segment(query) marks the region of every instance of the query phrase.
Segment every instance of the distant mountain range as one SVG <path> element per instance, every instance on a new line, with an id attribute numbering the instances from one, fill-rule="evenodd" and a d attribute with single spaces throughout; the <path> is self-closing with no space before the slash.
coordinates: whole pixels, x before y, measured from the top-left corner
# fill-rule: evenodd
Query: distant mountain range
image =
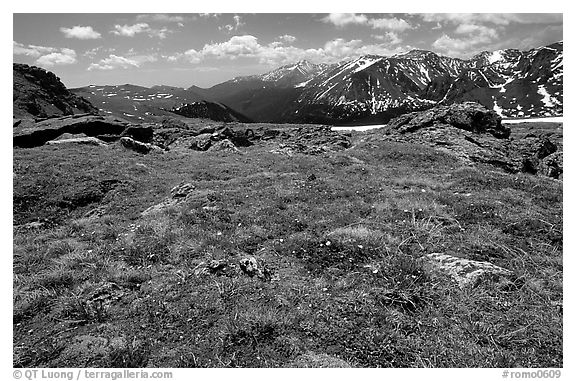
<path id="1" fill-rule="evenodd" d="M 165 86 L 143 87 L 131 85 L 109 86 L 89 86 L 71 91 L 87 99 L 103 112 L 139 120 L 180 110 L 202 109 L 197 102 L 214 103 L 225 109 L 229 109 L 232 120 L 242 121 L 345 124 L 368 123 L 384 123 L 393 117 L 406 112 L 425 109 L 438 105 L 475 101 L 505 117 L 539 117 L 563 115 L 563 41 L 546 46 L 524 51 L 510 49 L 480 53 L 467 60 L 442 56 L 429 51 L 416 50 L 388 57 L 369 55 L 336 64 L 315 64 L 305 61 L 283 66 L 265 74 L 239 77 L 205 89 L 194 86 L 187 89 Z"/>
<path id="2" fill-rule="evenodd" d="M 396 115 L 411 111 L 429 108 L 437 104 L 449 104 L 467 101 L 476 101 L 506 117 L 558 116 L 563 114 L 563 42 L 523 52 L 511 49 L 480 53 L 468 60 L 445 57 L 428 51 L 416 50 L 390 57 L 370 55 L 334 65 L 314 65 L 304 61 L 283 67 L 263 75 L 236 78 L 208 89 L 190 88 L 195 92 L 222 102 L 255 120 L 268 121 L 338 123 L 371 121 L 385 122 Z"/>

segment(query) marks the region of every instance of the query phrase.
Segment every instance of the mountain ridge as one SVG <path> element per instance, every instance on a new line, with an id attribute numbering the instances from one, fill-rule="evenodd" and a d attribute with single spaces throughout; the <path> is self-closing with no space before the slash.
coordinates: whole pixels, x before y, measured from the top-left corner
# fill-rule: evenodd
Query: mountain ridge
<path id="1" fill-rule="evenodd" d="M 183 104 L 204 100 L 222 104 L 257 122 L 322 123 L 334 124 L 365 123 L 384 123 L 392 117 L 406 112 L 423 110 L 434 106 L 473 101 L 495 111 L 504 118 L 563 116 L 563 41 L 552 44 L 524 51 L 516 49 L 502 49 L 490 52 L 484 50 L 468 59 L 453 58 L 418 48 L 391 56 L 365 55 L 333 64 L 315 64 L 305 60 L 281 66 L 263 74 L 236 77 L 208 88 L 193 86 L 186 88 L 158 85 L 146 89 L 157 98 L 158 94 L 178 100 Z M 136 106 L 126 103 L 124 113 L 130 115 L 130 108 Z M 106 96 L 114 97 L 113 87 Z M 179 106 L 173 103 L 167 109 Z M 78 92 L 86 97 L 87 93 Z"/>

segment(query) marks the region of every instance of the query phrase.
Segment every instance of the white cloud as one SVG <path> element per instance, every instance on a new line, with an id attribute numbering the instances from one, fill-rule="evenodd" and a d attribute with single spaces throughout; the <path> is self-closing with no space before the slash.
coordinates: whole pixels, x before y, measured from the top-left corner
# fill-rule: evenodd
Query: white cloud
<path id="1" fill-rule="evenodd" d="M 77 63 L 76 53 L 73 49 L 65 48 L 46 47 L 34 45 L 26 45 L 13 41 L 13 55 L 22 55 L 37 58 L 35 63 L 42 66 L 49 66 L 72 64 Z"/>
<path id="2" fill-rule="evenodd" d="M 482 36 L 484 39 L 489 40 L 497 38 L 498 34 L 496 30 L 482 25 L 470 24 L 461 24 L 453 31 L 458 34 L 466 34 L 471 35 Z"/>
<path id="3" fill-rule="evenodd" d="M 225 30 L 229 33 L 233 31 L 237 31 L 240 27 L 246 25 L 242 20 L 240 16 L 239 15 L 235 15 L 233 16 L 234 24 L 228 24 L 221 26 L 219 26 L 218 30 Z"/>
<path id="4" fill-rule="evenodd" d="M 157 29 L 152 29 L 148 32 L 150 36 L 160 38 L 158 39 L 163 39 L 167 38 L 167 35 L 171 33 L 173 33 L 174 32 L 168 29 L 169 28 L 163 27 L 165 28 Z"/>
<path id="5" fill-rule="evenodd" d="M 376 39 L 392 45 L 396 45 L 402 42 L 403 40 L 399 37 L 397 33 L 393 32 L 387 32 L 383 35 L 372 35 L 372 37 Z"/>
<path id="6" fill-rule="evenodd" d="M 562 23 L 563 19 L 562 14 L 552 14 L 554 13 L 544 14 L 516 13 L 429 13 L 417 15 L 425 21 L 430 22 L 445 22 L 455 24 L 469 24 L 488 23 L 498 25 L 508 25 L 512 23 L 526 24 L 531 23 L 539 24 Z"/>
<path id="7" fill-rule="evenodd" d="M 110 70 L 120 68 L 126 69 L 129 68 L 139 67 L 140 63 L 135 59 L 131 59 L 124 57 L 111 54 L 106 58 L 100 60 L 99 62 L 90 64 L 87 70 Z"/>
<path id="8" fill-rule="evenodd" d="M 412 29 L 412 26 L 408 22 L 403 19 L 398 18 L 394 17 L 392 18 L 369 19 L 368 24 L 370 25 L 375 29 L 383 29 L 401 32 L 408 29 Z"/>
<path id="9" fill-rule="evenodd" d="M 364 25 L 372 27 L 374 29 L 382 29 L 400 32 L 414 28 L 405 20 L 397 17 L 387 18 L 368 18 L 365 14 L 345 13 L 332 13 L 322 19 L 323 22 L 330 23 L 338 27 L 343 27 L 347 25 Z"/>
<path id="10" fill-rule="evenodd" d="M 196 64 L 210 58 L 234 60 L 238 58 L 256 58 L 260 63 L 272 66 L 277 66 L 294 62 L 305 59 L 314 62 L 322 62 L 333 63 L 367 54 L 384 55 L 391 55 L 407 51 L 410 47 L 397 45 L 392 47 L 391 42 L 398 38 L 394 32 L 387 32 L 387 43 L 377 44 L 366 44 L 360 39 L 348 40 L 339 38 L 328 41 L 322 47 L 314 49 L 305 49 L 292 46 L 286 46 L 278 41 L 265 45 L 260 44 L 254 35 L 233 36 L 227 41 L 220 43 L 207 44 L 200 50 L 191 49 L 185 52 L 162 57 L 171 62 L 183 60 Z"/>
<path id="11" fill-rule="evenodd" d="M 285 34 L 286 35 L 279 36 L 278 39 L 279 40 L 282 42 L 287 43 L 292 43 L 296 41 L 297 39 L 296 37 L 291 35 Z"/>
<path id="12" fill-rule="evenodd" d="M 178 23 L 182 23 L 188 20 L 188 18 L 183 16 L 170 14 L 141 14 L 136 17 L 136 20 L 140 21 L 157 22 Z"/>
<path id="13" fill-rule="evenodd" d="M 323 22 L 330 23 L 334 24 L 336 26 L 341 27 L 352 24 L 360 24 L 362 25 L 367 23 L 368 19 L 365 15 L 361 14 L 360 15 L 353 13 L 331 13 L 322 19 Z"/>
<path id="14" fill-rule="evenodd" d="M 133 37 L 138 34 L 146 34 L 151 37 L 155 37 L 161 39 L 165 39 L 169 34 L 174 32 L 166 27 L 158 29 L 151 28 L 149 24 L 145 23 L 138 23 L 133 25 L 115 25 L 115 30 L 112 30 L 111 33 L 121 36 L 129 37 Z"/>
<path id="15" fill-rule="evenodd" d="M 220 18 L 218 17 L 222 14 L 220 13 L 200 13 L 199 16 L 207 19 L 212 17 L 215 18 Z"/>
<path id="16" fill-rule="evenodd" d="M 227 41 L 222 43 L 206 44 L 202 50 L 202 56 L 211 55 L 220 58 L 227 57 L 233 59 L 244 56 L 245 57 L 251 57 L 256 55 L 261 48 L 261 45 L 257 42 L 257 38 L 251 35 L 245 35 L 241 36 L 233 36 Z"/>
<path id="17" fill-rule="evenodd" d="M 113 34 L 122 36 L 131 37 L 135 36 L 137 34 L 147 32 L 151 29 L 147 23 L 138 23 L 133 25 L 115 25 L 115 30 L 111 31 Z"/>
<path id="18" fill-rule="evenodd" d="M 73 64 L 77 62 L 76 56 L 76 52 L 74 50 L 66 48 L 62 48 L 60 52 L 55 52 L 44 55 L 40 57 L 36 60 L 36 64 L 49 67 L 57 65 L 66 65 Z"/>
<path id="19" fill-rule="evenodd" d="M 487 26 L 471 23 L 463 23 L 458 25 L 454 32 L 458 37 L 454 37 L 444 34 L 439 38 L 433 42 L 432 47 L 442 53 L 452 56 L 464 57 L 470 54 L 477 53 L 479 49 L 487 49 L 487 46 L 499 38 L 499 33 L 495 28 L 491 28 Z"/>
<path id="20" fill-rule="evenodd" d="M 38 57 L 44 54 L 54 52 L 59 50 L 56 48 L 31 45 L 26 45 L 13 41 L 13 55 L 25 55 L 33 57 Z"/>
<path id="21" fill-rule="evenodd" d="M 60 27 L 60 31 L 64 34 L 66 38 L 75 38 L 84 40 L 91 39 L 97 39 L 101 38 L 101 34 L 94 30 L 92 26 L 74 26 L 71 28 Z"/>

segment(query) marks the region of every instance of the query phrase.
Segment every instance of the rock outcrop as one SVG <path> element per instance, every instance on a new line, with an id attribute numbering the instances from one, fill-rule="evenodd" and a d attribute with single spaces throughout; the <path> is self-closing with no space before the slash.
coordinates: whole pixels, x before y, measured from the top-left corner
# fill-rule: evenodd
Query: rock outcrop
<path id="1" fill-rule="evenodd" d="M 387 126 L 374 132 L 378 136 L 388 140 L 407 142 L 428 145 L 456 156 L 468 164 L 479 163 L 492 165 L 511 173 L 524 172 L 534 174 L 540 174 L 553 177 L 558 175 L 558 160 L 546 159 L 557 151 L 557 146 L 545 135 L 530 135 L 523 138 L 514 140 L 510 138 L 510 129 L 501 123 L 501 119 L 495 112 L 491 111 L 476 103 L 466 102 L 467 103 L 436 107 L 425 111 L 406 114 L 391 120 Z M 545 163 L 551 163 L 548 167 Z"/>
<path id="2" fill-rule="evenodd" d="M 313 125 L 309 126 L 275 132 L 265 131 L 261 135 L 255 134 L 263 140 L 269 140 L 275 142 L 279 142 L 277 146 L 271 150 L 271 152 L 291 156 L 295 154 L 320 155 L 326 154 L 330 152 L 340 151 L 351 147 L 351 133 L 332 131 L 330 126 L 324 126 Z"/>
<path id="3" fill-rule="evenodd" d="M 87 113 L 98 114 L 98 109 L 85 99 L 74 94 L 69 91 L 55 74 L 38 67 L 15 63 L 13 65 L 13 116 L 17 118 L 42 117 L 49 117 Z"/>
<path id="4" fill-rule="evenodd" d="M 28 148 L 40 146 L 65 135 L 69 138 L 87 137 L 96 138 L 104 142 L 111 142 L 120 140 L 123 137 L 144 143 L 151 142 L 153 137 L 153 130 L 151 126 L 132 125 L 124 121 L 102 116 L 85 114 L 68 116 L 56 118 L 44 119 L 37 122 L 29 119 L 22 120 L 13 127 L 13 146 L 16 147 Z"/>

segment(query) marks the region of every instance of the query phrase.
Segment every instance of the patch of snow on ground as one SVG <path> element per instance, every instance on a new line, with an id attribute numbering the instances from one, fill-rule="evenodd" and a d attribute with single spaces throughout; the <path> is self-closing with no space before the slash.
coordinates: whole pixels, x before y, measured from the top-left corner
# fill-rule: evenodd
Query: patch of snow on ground
<path id="1" fill-rule="evenodd" d="M 488 58 L 489 65 L 490 64 L 499 61 L 503 59 L 502 52 L 501 50 L 499 50 L 492 52 L 492 53 Z"/>
<path id="2" fill-rule="evenodd" d="M 379 61 L 380 61 L 380 58 L 374 59 L 370 59 L 366 58 L 364 59 L 359 61 L 359 65 L 354 71 L 354 73 L 361 71 Z"/>
<path id="3" fill-rule="evenodd" d="M 497 114 L 501 116 L 503 115 L 502 113 L 503 109 L 499 106 L 498 105 L 496 101 L 496 99 L 494 99 L 494 102 L 493 109 Z"/>
<path id="4" fill-rule="evenodd" d="M 563 123 L 563 117 L 561 116 L 559 117 L 535 118 L 519 119 L 503 119 L 502 122 L 504 124 L 514 124 L 528 122 L 546 122 Z"/>
<path id="5" fill-rule="evenodd" d="M 553 107 L 554 105 L 550 96 L 544 87 L 544 85 L 540 85 L 539 84 L 537 93 L 543 96 L 542 101 L 546 107 Z"/>
<path id="6" fill-rule="evenodd" d="M 528 122 L 546 122 L 563 123 L 563 117 L 549 117 L 547 118 L 537 118 L 515 119 L 503 119 L 502 123 L 508 124 L 512 124 Z M 387 124 L 381 124 L 377 125 L 352 126 L 340 126 L 331 128 L 332 131 L 365 131 L 385 127 Z"/>

